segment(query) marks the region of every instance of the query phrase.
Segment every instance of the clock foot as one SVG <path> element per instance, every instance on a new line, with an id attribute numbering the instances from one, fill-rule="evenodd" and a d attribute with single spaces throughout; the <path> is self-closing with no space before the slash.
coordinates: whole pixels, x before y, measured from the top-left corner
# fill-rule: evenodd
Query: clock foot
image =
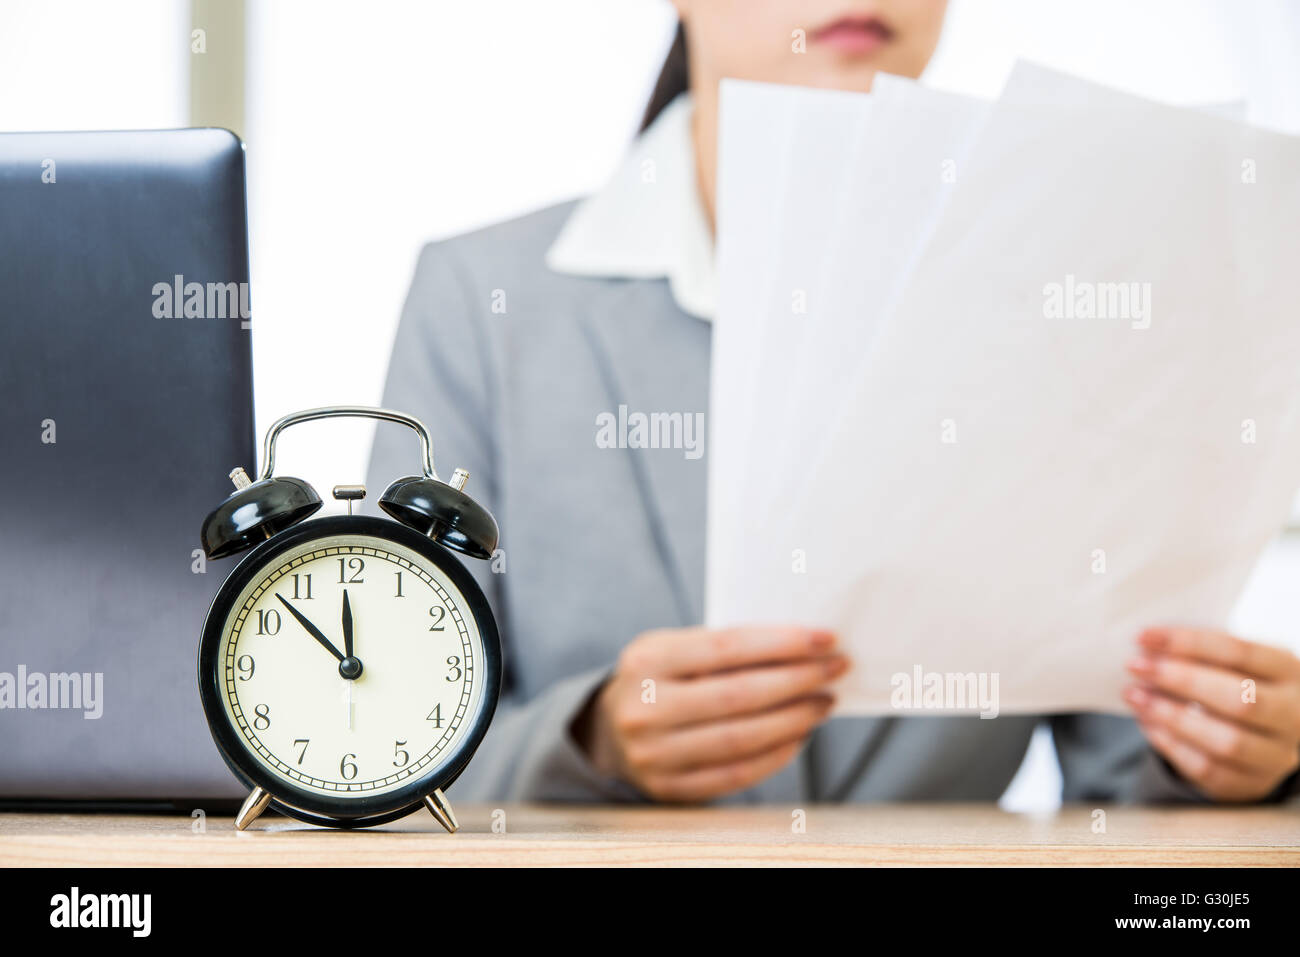
<path id="1" fill-rule="evenodd" d="M 271 799 L 271 794 L 259 786 L 253 789 L 241 807 L 235 818 L 235 826 L 237 830 L 243 831 L 264 812 Z"/>
<path id="2" fill-rule="evenodd" d="M 450 833 L 454 833 L 460 828 L 453 810 L 446 796 L 441 789 L 436 789 L 430 794 L 425 796 L 423 800 L 425 805 L 440 824 Z"/>

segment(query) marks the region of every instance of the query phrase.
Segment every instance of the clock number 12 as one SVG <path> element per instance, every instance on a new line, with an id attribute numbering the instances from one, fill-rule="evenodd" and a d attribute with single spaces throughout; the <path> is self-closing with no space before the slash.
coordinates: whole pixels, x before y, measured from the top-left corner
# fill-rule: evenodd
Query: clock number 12
<path id="1" fill-rule="evenodd" d="M 362 558 L 354 556 L 348 559 L 338 558 L 340 568 L 339 575 L 339 584 L 359 584 L 364 583 L 364 579 L 360 577 L 364 570 L 365 564 Z M 351 578 L 347 577 L 351 571 Z"/>

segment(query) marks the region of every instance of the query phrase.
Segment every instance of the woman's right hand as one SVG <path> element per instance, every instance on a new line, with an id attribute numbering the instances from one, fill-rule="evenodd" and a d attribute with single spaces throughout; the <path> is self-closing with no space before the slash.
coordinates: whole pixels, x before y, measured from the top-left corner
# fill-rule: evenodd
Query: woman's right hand
<path id="1" fill-rule="evenodd" d="M 826 687 L 848 669 L 848 659 L 836 652 L 836 637 L 829 632 L 799 627 L 741 627 L 717 630 L 697 627 L 648 631 L 635 638 L 621 653 L 614 672 L 573 725 L 579 743 L 597 769 L 627 781 L 654 800 L 686 802 L 705 801 L 752 786 L 783 768 L 797 753 L 807 735 L 827 717 L 834 699 Z"/>

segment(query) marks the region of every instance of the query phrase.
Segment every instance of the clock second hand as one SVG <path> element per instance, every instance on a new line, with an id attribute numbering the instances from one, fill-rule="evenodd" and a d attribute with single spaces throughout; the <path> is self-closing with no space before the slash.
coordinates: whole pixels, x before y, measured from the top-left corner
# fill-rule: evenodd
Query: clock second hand
<path id="1" fill-rule="evenodd" d="M 346 587 L 343 591 L 342 616 L 342 629 L 345 655 L 350 659 L 354 658 L 353 620 L 348 593 Z M 346 696 L 347 702 L 347 725 L 349 731 L 353 729 L 353 681 L 348 679 Z"/>

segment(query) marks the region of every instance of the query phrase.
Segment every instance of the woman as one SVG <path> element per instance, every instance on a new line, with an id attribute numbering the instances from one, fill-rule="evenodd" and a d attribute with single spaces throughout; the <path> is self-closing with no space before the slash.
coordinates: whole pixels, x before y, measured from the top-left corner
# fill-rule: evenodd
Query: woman
<path id="1" fill-rule="evenodd" d="M 392 357 L 384 404 L 422 417 L 434 431 L 440 461 L 469 469 L 475 495 L 497 515 L 504 550 L 492 565 L 473 568 L 495 608 L 507 652 L 507 683 L 492 730 L 456 788 L 459 795 L 478 800 L 997 800 L 1017 770 L 1039 716 L 828 719 L 833 681 L 849 666 L 832 635 L 792 626 L 709 631 L 701 628 L 706 459 L 677 450 L 624 448 L 598 437 L 596 423 L 636 412 L 698 413 L 706 409 L 712 309 L 712 224 L 719 79 L 731 77 L 866 91 L 878 70 L 914 77 L 925 68 L 939 37 L 946 1 L 675 0 L 682 23 L 627 164 L 596 196 L 426 248 L 421 255 Z M 1152 629 L 1139 637 L 1127 699 L 1137 717 L 1049 715 L 1068 800 L 1277 799 L 1296 793 L 1300 746 L 1300 661 L 1286 652 L 1208 631 Z M 371 465 L 376 488 L 403 471 L 410 454 L 397 430 L 380 430 Z M 1246 678 L 1258 688 L 1256 704 L 1240 703 Z"/>

